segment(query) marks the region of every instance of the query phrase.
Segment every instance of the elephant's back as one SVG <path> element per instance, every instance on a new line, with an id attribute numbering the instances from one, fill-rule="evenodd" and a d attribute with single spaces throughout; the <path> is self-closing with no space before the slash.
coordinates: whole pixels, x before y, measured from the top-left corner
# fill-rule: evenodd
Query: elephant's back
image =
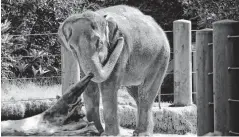
<path id="1" fill-rule="evenodd" d="M 101 9 L 95 12 L 97 12 L 101 14 L 113 13 L 121 16 L 125 16 L 140 15 L 144 15 L 141 11 L 136 8 L 124 5 L 115 5 L 117 6 L 112 6 L 107 8 Z"/>
<path id="2" fill-rule="evenodd" d="M 125 49 L 126 52 L 123 54 L 127 54 L 127 59 L 121 62 L 125 62 L 124 81 L 123 85 L 127 86 L 132 85 L 137 85 L 142 83 L 149 68 L 161 53 L 163 49 L 169 49 L 169 46 L 167 38 L 163 30 L 156 22 L 151 16 L 147 16 L 137 9 L 128 6 L 124 6 L 120 5 L 121 6 L 115 6 L 100 10 L 99 14 L 108 15 L 113 17 L 124 37 L 126 42 Z M 158 67 L 157 64 L 153 64 Z"/>

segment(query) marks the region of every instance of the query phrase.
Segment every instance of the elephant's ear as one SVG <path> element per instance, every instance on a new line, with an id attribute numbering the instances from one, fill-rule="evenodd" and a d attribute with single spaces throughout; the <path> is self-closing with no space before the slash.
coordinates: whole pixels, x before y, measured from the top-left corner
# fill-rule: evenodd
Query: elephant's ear
<path id="1" fill-rule="evenodd" d="M 122 34 L 118 27 L 117 23 L 116 22 L 113 17 L 108 16 L 110 15 L 105 15 L 104 18 L 105 18 L 107 22 L 107 27 L 109 27 L 105 30 L 107 30 L 106 33 L 108 34 L 106 34 L 109 44 L 108 50 L 109 54 L 110 55 L 113 51 L 117 43 L 117 41 L 121 36 L 122 38 Z"/>
<path id="2" fill-rule="evenodd" d="M 67 42 L 71 36 L 72 34 L 72 29 L 70 27 L 66 27 L 69 29 L 67 29 L 68 31 L 65 30 L 66 25 L 67 26 L 71 26 L 69 24 L 69 22 L 63 22 L 65 23 L 60 24 L 60 26 L 58 30 L 58 40 L 64 48 L 65 48 L 69 51 L 71 51 L 70 47 Z"/>
<path id="3" fill-rule="evenodd" d="M 105 40 L 107 40 L 108 44 L 108 54 L 106 59 L 107 59 L 104 65 L 100 62 L 99 55 L 98 51 L 94 54 L 93 54 L 92 58 L 91 58 L 95 66 L 95 79 L 98 81 L 94 81 L 98 83 L 99 83 L 104 81 L 109 78 L 109 77 L 116 65 L 119 59 L 124 47 L 125 43 L 124 37 L 121 36 L 121 34 L 120 30 L 119 30 L 116 22 L 111 18 L 106 17 L 107 25 L 106 23 L 105 34 Z"/>

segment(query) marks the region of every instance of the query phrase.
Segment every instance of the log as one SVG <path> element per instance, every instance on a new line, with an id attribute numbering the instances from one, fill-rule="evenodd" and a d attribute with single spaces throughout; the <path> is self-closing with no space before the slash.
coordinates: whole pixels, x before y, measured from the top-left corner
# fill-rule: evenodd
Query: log
<path id="1" fill-rule="evenodd" d="M 54 105 L 42 113 L 32 117 L 27 118 L 20 120 L 13 120 L 5 121 L 1 122 L 1 135 L 6 136 L 16 136 L 16 135 L 20 136 L 27 135 L 27 136 L 32 135 L 97 135 L 99 134 L 95 128 L 93 123 L 90 123 L 83 119 L 80 119 L 79 122 L 70 122 L 68 121 L 76 109 L 76 107 L 82 106 L 82 103 L 79 97 L 84 91 L 90 81 L 93 77 L 93 73 L 90 73 L 84 77 L 81 81 L 75 84 L 67 90 L 67 92 L 59 99 L 58 100 L 55 105 Z"/>

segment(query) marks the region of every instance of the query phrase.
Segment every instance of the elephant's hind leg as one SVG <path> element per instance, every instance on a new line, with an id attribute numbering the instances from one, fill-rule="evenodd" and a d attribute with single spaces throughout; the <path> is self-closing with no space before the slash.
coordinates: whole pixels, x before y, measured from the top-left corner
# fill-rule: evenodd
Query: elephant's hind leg
<path id="1" fill-rule="evenodd" d="M 147 76 L 144 83 L 143 84 L 139 86 L 138 97 L 139 104 L 138 105 L 138 115 L 136 129 L 133 134 L 135 135 L 133 136 L 150 136 L 153 134 L 154 122 L 153 124 L 152 106 L 155 99 L 158 93 L 164 78 L 168 64 L 168 60 L 169 56 L 163 59 L 159 58 L 157 63 L 153 63 L 159 65 L 152 66 L 150 71 L 152 72 L 147 75 Z"/>

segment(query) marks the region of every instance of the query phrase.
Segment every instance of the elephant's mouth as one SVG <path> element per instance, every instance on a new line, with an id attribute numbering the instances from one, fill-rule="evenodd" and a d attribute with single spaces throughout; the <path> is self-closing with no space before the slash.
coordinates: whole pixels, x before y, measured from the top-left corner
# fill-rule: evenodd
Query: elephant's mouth
<path id="1" fill-rule="evenodd" d="M 100 58 L 103 68 L 109 60 L 109 58 L 112 53 L 113 52 L 110 53 L 108 52 L 107 56 L 102 58 L 101 60 Z"/>
<path id="2" fill-rule="evenodd" d="M 108 43 L 108 47 L 107 45 L 108 49 L 108 53 L 106 57 L 102 59 L 101 64 L 102 62 L 102 66 L 106 66 L 105 65 L 109 60 L 109 59 L 117 44 L 118 43 L 110 43 L 112 42 Z M 110 48 L 109 49 L 109 47 L 110 47 Z M 100 60 L 101 60 L 101 59 L 100 58 Z"/>
<path id="3" fill-rule="evenodd" d="M 108 62 L 111 55 L 115 49 L 118 43 L 117 37 L 118 38 L 120 36 L 122 36 L 119 30 L 117 30 L 119 29 L 115 30 L 114 35 L 109 41 L 109 43 L 107 43 L 108 51 L 107 57 L 106 57 L 102 63 L 102 67 L 103 66 Z"/>

